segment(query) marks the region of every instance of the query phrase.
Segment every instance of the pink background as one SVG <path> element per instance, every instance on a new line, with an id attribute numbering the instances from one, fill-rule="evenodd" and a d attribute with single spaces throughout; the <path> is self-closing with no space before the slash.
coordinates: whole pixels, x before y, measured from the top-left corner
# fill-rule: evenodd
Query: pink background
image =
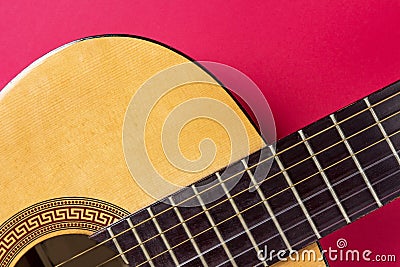
<path id="1" fill-rule="evenodd" d="M 258 1 L 247 4 L 243 1 L 216 1 L 193 4 L 189 1 L 121 1 L 117 4 L 101 0 L 93 1 L 1 1 L 0 6 L 0 89 L 25 67 L 43 54 L 63 44 L 85 36 L 109 33 L 125 33 L 145 36 L 168 44 L 198 60 L 210 60 L 230 65 L 249 75 L 263 91 L 273 111 L 277 125 L 278 137 L 282 137 L 400 78 L 400 1 L 392 1 Z M 398 225 L 400 218 L 400 200 L 323 239 L 323 246 L 336 248 L 336 239 L 346 238 L 351 249 L 370 249 L 377 253 L 397 254 L 398 263 L 370 263 L 369 266 L 400 266 L 400 231 Z M 364 266 L 364 263 L 331 262 L 331 266 Z"/>

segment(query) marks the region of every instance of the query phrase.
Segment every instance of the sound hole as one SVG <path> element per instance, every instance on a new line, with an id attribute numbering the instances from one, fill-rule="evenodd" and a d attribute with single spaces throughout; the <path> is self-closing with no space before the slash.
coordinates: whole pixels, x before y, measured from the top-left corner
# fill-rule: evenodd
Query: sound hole
<path id="1" fill-rule="evenodd" d="M 45 240 L 31 249 L 20 259 L 16 265 L 16 267 L 53 267 L 62 262 L 95 245 L 96 243 L 84 235 L 62 235 Z M 79 266 L 86 267 L 95 266 L 115 256 L 117 254 L 107 247 L 101 246 L 86 254 L 62 266 L 65 267 Z M 119 267 L 126 266 L 119 257 L 111 262 L 101 266 L 114 267 Z"/>

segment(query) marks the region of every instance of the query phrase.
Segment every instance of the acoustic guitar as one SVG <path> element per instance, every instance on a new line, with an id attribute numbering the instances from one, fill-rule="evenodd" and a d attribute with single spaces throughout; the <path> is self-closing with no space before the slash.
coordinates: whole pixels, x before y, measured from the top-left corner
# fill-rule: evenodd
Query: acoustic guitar
<path id="1" fill-rule="evenodd" d="M 266 142 L 237 103 L 209 72 L 186 56 L 165 45 L 141 37 L 108 35 L 83 39 L 61 47 L 36 61 L 6 86 L 0 94 L 0 267 L 17 266 L 268 266 L 326 266 L 317 242 L 321 238 L 397 198 L 400 190 L 399 174 L 400 124 L 400 83 L 395 83 L 272 144 Z M 155 95 L 156 90 L 172 80 L 183 78 L 179 75 L 153 81 L 146 90 L 142 90 L 136 107 L 130 108 L 132 99 L 149 79 L 162 71 L 186 63 L 190 68 L 181 76 L 203 78 L 216 83 L 186 83 L 163 95 Z M 220 103 L 238 119 L 243 128 L 232 132 L 245 132 L 247 149 L 237 149 L 227 126 L 205 116 L 186 121 L 193 110 L 205 115 L 217 111 L 213 105 L 207 104 L 210 99 Z M 167 127 L 168 116 L 181 108 L 181 104 L 193 99 L 204 99 L 179 116 L 187 124 Z M 171 155 L 180 153 L 186 160 L 186 169 L 172 163 L 165 152 L 169 143 L 179 147 Z M 312 251 L 316 259 L 292 259 L 292 251 Z M 214 155 L 204 153 L 203 140 L 212 140 Z M 155 173 L 165 178 L 164 182 L 155 182 L 148 171 L 149 161 Z M 137 107 L 145 109 L 153 98 L 157 100 L 148 115 L 141 112 Z M 193 172 L 190 164 L 200 162 L 201 168 Z M 241 179 L 229 182 L 239 174 Z M 217 194 L 218 200 L 208 199 Z M 140 128 L 145 120 L 145 129 Z"/>

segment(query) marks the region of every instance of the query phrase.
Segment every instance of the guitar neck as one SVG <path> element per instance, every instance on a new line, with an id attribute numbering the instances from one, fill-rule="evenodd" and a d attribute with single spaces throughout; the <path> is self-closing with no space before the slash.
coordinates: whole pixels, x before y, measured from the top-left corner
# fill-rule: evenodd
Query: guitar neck
<path id="1" fill-rule="evenodd" d="M 100 243 L 114 237 L 106 243 L 112 247 L 131 265 L 161 264 L 166 265 L 201 265 L 203 261 L 214 266 L 226 263 L 238 265 L 249 264 L 256 265 L 262 263 L 257 257 L 258 252 L 266 246 L 271 250 L 298 250 L 326 235 L 352 222 L 398 197 L 400 193 L 400 159 L 398 153 L 400 148 L 400 81 L 332 114 L 278 141 L 275 146 L 268 146 L 244 159 L 152 205 L 91 236 Z M 216 201 L 207 204 L 207 194 L 218 194 L 223 196 Z M 232 189 L 228 190 L 230 180 L 237 175 L 243 176 Z M 187 201 L 193 207 L 184 207 L 178 204 Z M 268 264 L 277 262 L 277 256 L 267 260 Z"/>

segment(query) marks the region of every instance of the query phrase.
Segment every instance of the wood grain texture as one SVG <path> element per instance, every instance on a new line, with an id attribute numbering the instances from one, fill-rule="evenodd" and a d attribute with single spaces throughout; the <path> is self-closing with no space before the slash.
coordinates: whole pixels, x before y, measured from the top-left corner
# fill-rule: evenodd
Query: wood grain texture
<path id="1" fill-rule="evenodd" d="M 0 179 L 1 183 L 0 196 L 0 224 L 25 208 L 46 200 L 65 197 L 84 197 L 102 200 L 116 205 L 129 212 L 133 212 L 152 203 L 154 199 L 145 193 L 135 182 L 127 168 L 124 157 L 121 139 L 124 116 L 130 100 L 142 83 L 159 71 L 174 65 L 190 61 L 187 58 L 163 46 L 141 39 L 126 37 L 107 37 L 83 40 L 65 46 L 39 60 L 26 70 L 8 85 L 0 94 Z M 181 133 L 180 144 L 183 154 L 189 158 L 198 158 L 198 141 L 206 137 L 213 139 L 219 149 L 214 162 L 206 169 L 197 173 L 188 173 L 175 168 L 160 155 L 161 149 L 159 138 L 160 122 L 166 114 L 185 99 L 202 96 L 217 99 L 232 108 L 242 120 L 246 128 L 251 146 L 249 151 L 242 151 L 234 155 L 233 160 L 237 160 L 263 147 L 263 142 L 257 132 L 237 105 L 222 87 L 194 84 L 181 87 L 159 104 L 158 109 L 146 129 L 153 132 L 146 136 L 150 158 L 157 169 L 172 182 L 182 185 L 187 185 L 225 166 L 230 160 L 230 140 L 224 129 L 207 120 L 201 119 L 194 121 Z M 60 231 L 48 235 L 47 237 L 64 233 Z M 32 242 L 22 253 L 31 247 L 38 242 Z"/>

